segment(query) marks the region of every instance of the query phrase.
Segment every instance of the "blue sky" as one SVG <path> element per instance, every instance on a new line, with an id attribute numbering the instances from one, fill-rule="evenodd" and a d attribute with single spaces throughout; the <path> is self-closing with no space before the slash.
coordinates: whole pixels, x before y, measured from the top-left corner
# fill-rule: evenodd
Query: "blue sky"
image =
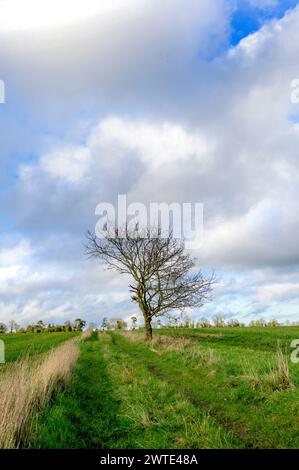
<path id="1" fill-rule="evenodd" d="M 267 1 L 255 1 L 251 2 L 246 0 L 241 0 L 236 2 L 236 6 L 232 16 L 231 25 L 232 32 L 231 37 L 231 44 L 236 45 L 243 38 L 257 31 L 267 22 L 273 19 L 279 19 L 283 17 L 287 10 L 294 8 L 298 4 L 297 0 Z"/>
<path id="2" fill-rule="evenodd" d="M 91 322 L 110 315 L 127 317 L 138 313 L 127 292 L 128 279 L 116 276 L 85 259 L 82 247 L 85 232 L 96 224 L 95 207 L 101 201 L 115 202 L 118 194 L 127 194 L 129 201 L 145 202 L 203 202 L 205 213 L 205 242 L 198 256 L 204 270 L 216 269 L 220 278 L 213 300 L 199 312 L 190 312 L 195 317 L 220 314 L 248 321 L 258 317 L 299 320 L 299 257 L 297 238 L 299 223 L 297 206 L 299 174 L 297 149 L 299 136 L 297 121 L 298 105 L 290 100 L 290 82 L 299 76 L 299 10 L 294 1 L 166 0 L 117 0 L 113 3 L 90 0 L 45 0 L 42 10 L 36 0 L 0 0 L 0 78 L 6 83 L 6 104 L 0 104 L 0 211 L 0 321 L 16 320 L 20 323 L 39 320 L 60 321 L 81 315 Z"/>

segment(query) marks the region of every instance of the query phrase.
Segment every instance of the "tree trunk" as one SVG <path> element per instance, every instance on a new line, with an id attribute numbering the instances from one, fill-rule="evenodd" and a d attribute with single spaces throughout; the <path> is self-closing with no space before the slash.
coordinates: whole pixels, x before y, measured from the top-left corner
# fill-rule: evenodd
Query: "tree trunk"
<path id="1" fill-rule="evenodd" d="M 148 341 L 152 341 L 152 331 L 151 320 L 145 313 L 144 315 L 145 327 L 146 333 L 146 337 Z"/>
<path id="2" fill-rule="evenodd" d="M 139 285 L 138 288 L 137 297 L 137 301 L 140 309 L 143 315 L 144 319 L 146 334 L 146 338 L 148 341 L 152 341 L 152 333 L 151 318 L 149 314 L 150 312 L 147 306 L 144 302 L 143 300 L 142 289 L 143 289 L 142 285 Z"/>

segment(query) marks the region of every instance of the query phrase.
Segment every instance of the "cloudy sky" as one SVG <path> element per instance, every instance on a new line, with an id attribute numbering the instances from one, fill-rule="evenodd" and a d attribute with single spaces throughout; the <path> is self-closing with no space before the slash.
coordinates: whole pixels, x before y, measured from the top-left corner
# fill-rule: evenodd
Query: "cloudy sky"
<path id="1" fill-rule="evenodd" d="M 260 318 L 299 321 L 299 211 L 299 106 L 291 101 L 291 82 L 299 77 L 299 6 L 292 0 L 45 0 L 0 0 L 0 77 L 6 86 L 6 104 L 0 104 L 0 281 L 0 321 L 63 321 L 81 316 L 89 321 L 96 321 L 106 315 L 127 317 L 137 312 L 127 293 L 127 279 L 109 272 L 85 258 L 83 245 L 86 230 L 96 225 L 95 206 L 102 201 L 115 202 L 118 194 L 126 194 L 130 202 L 200 202 L 204 204 L 205 240 L 198 256 L 204 270 L 216 269 L 220 280 L 212 301 L 200 312 L 193 312 L 194 317 L 220 315 L 245 321 Z"/>

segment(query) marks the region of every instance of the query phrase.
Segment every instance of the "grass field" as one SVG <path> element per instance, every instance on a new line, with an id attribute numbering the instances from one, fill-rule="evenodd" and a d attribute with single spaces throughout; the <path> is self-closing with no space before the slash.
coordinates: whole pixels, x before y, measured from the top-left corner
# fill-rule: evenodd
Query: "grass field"
<path id="1" fill-rule="evenodd" d="M 299 327 L 278 328 L 227 328 L 187 330 L 157 330 L 152 345 L 145 344 L 142 332 L 125 332 L 93 333 L 92 337 L 80 344 L 80 356 L 70 384 L 59 389 L 45 409 L 34 413 L 31 420 L 31 433 L 24 446 L 39 448 L 299 448 L 299 364 L 290 363 L 290 341 L 299 337 Z"/>
<path id="2" fill-rule="evenodd" d="M 67 340 L 79 334 L 76 332 L 58 332 L 56 333 L 30 333 L 10 334 L 0 335 L 0 340 L 3 340 L 5 344 L 5 358 L 6 362 L 10 362 L 15 361 L 25 356 L 32 356 L 46 352 L 51 348 L 55 347 Z"/>
<path id="3" fill-rule="evenodd" d="M 13 334 L 2 336 L 5 346 L 6 363 L 0 365 L 0 448 L 17 448 L 23 445 L 27 440 L 31 431 L 30 425 L 32 417 L 37 410 L 42 411 L 59 388 L 67 385 L 72 377 L 72 373 L 77 363 L 80 352 L 79 343 L 89 335 L 90 330 L 81 335 L 69 333 L 26 335 L 28 334 Z"/>

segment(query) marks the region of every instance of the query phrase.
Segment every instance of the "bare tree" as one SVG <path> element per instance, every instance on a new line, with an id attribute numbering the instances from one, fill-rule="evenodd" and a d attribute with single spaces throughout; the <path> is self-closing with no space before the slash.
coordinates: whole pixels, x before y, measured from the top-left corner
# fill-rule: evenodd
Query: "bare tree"
<path id="1" fill-rule="evenodd" d="M 136 329 L 138 320 L 136 316 L 132 316 L 131 318 L 132 326 L 132 330 L 135 330 Z"/>
<path id="2" fill-rule="evenodd" d="M 19 326 L 16 321 L 12 320 L 11 319 L 8 323 L 10 331 L 10 333 L 17 332 L 19 327 Z"/>
<path id="3" fill-rule="evenodd" d="M 223 327 L 225 326 L 225 322 L 224 317 L 223 317 L 219 315 L 215 315 L 213 318 L 213 322 L 215 327 Z"/>
<path id="4" fill-rule="evenodd" d="M 201 307 L 208 298 L 214 282 L 214 276 L 207 277 L 201 272 L 191 273 L 195 266 L 195 262 L 185 250 L 184 241 L 175 239 L 170 236 L 163 238 L 160 233 L 153 234 L 153 229 L 148 230 L 146 234 L 123 228 L 115 231 L 112 236 L 108 233 L 104 238 L 98 238 L 94 233 L 88 232 L 87 237 L 86 251 L 88 256 L 98 259 L 105 264 L 108 268 L 117 270 L 121 274 L 131 275 L 132 282 L 129 286 L 133 301 L 137 303 L 144 319 L 147 339 L 152 340 L 152 318 L 166 316 L 178 309 L 182 311 L 187 308 Z"/>
<path id="5" fill-rule="evenodd" d="M 86 321 L 81 319 L 82 318 L 76 318 L 75 321 L 75 329 L 78 331 L 82 331 L 85 325 L 86 325 Z"/>
<path id="6" fill-rule="evenodd" d="M 201 317 L 198 322 L 197 325 L 197 327 L 203 328 L 207 328 L 211 327 L 211 325 L 208 319 L 204 317 Z"/>
<path id="7" fill-rule="evenodd" d="M 109 324 L 109 319 L 106 317 L 105 316 L 102 320 L 101 326 L 102 330 L 108 330 L 109 328 L 110 322 Z"/>
<path id="8" fill-rule="evenodd" d="M 0 323 L 0 334 L 3 334 L 7 332 L 7 327 L 4 323 Z"/>
<path id="9" fill-rule="evenodd" d="M 127 322 L 122 319 L 117 319 L 116 322 L 116 329 L 119 330 L 123 330 L 127 328 Z"/>

